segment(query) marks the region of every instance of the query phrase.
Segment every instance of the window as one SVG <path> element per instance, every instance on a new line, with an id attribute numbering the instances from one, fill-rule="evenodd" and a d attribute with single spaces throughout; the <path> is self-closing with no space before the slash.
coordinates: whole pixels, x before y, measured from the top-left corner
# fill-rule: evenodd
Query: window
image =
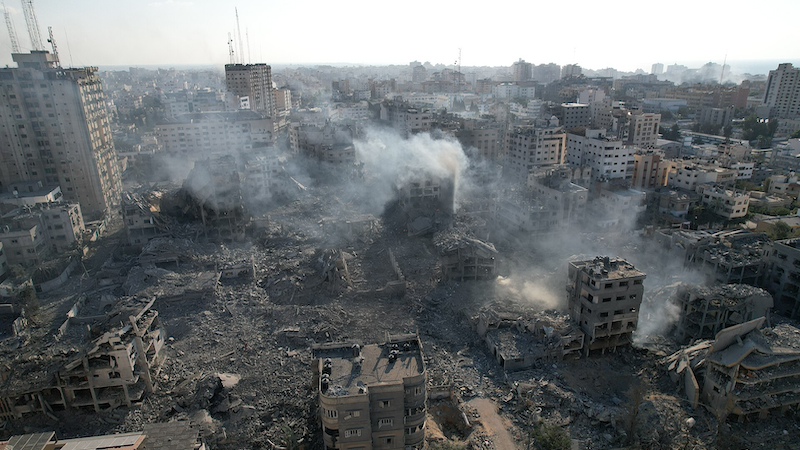
<path id="1" fill-rule="evenodd" d="M 630 284 L 629 283 L 628 281 L 623 281 L 619 283 L 619 286 L 622 287 L 626 287 Z"/>
<path id="2" fill-rule="evenodd" d="M 390 407 L 391 403 L 391 401 L 389 400 L 382 400 L 380 401 L 379 402 L 379 407 L 382 408 L 386 408 Z"/>
<path id="3" fill-rule="evenodd" d="M 331 418 L 338 418 L 338 410 L 325 409 L 325 413 L 326 417 Z"/>
<path id="4" fill-rule="evenodd" d="M 384 445 L 391 445 L 393 442 L 393 438 L 391 437 L 385 437 L 381 439 L 383 440 Z"/>
<path id="5" fill-rule="evenodd" d="M 393 424 L 393 419 L 389 418 L 385 418 L 383 419 L 379 419 L 378 423 L 378 427 L 380 428 L 387 427 L 391 427 Z"/>
<path id="6" fill-rule="evenodd" d="M 605 285 L 605 289 L 611 289 L 613 285 L 611 284 L 613 283 L 606 283 Z"/>
<path id="7" fill-rule="evenodd" d="M 349 429 L 345 430 L 344 437 L 348 438 L 356 436 L 362 436 L 362 429 L 358 428 L 360 429 Z"/>
<path id="8" fill-rule="evenodd" d="M 347 411 L 345 418 L 345 420 L 347 420 L 353 418 L 357 418 L 361 416 L 361 411 L 359 410 L 354 410 L 350 411 Z"/>
<path id="9" fill-rule="evenodd" d="M 611 300 L 610 296 L 609 298 L 603 298 L 602 301 L 603 303 L 610 302 Z"/>

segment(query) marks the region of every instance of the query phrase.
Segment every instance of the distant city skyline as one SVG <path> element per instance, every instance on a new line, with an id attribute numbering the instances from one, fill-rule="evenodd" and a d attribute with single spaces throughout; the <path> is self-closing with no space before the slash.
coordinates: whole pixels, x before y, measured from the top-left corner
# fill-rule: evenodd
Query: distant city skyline
<path id="1" fill-rule="evenodd" d="M 577 64 L 595 70 L 611 67 L 621 71 L 650 70 L 652 63 L 681 64 L 696 68 L 707 62 L 722 64 L 726 56 L 733 72 L 765 73 L 780 62 L 800 62 L 800 39 L 789 26 L 769 27 L 769 39 L 748 38 L 747 24 L 765 24 L 800 14 L 800 4 L 794 1 L 774 0 L 759 3 L 757 10 L 750 2 L 706 2 L 672 1 L 660 9 L 625 0 L 605 10 L 587 1 L 558 2 L 550 4 L 490 5 L 478 10 L 415 0 L 406 1 L 401 8 L 376 9 L 374 3 L 358 0 L 343 4 L 318 1 L 265 3 L 252 0 L 242 0 L 236 3 L 201 0 L 144 1 L 137 5 L 95 0 L 36 0 L 35 6 L 46 50 L 47 27 L 52 25 L 63 65 L 132 66 L 222 65 L 228 62 L 228 32 L 237 41 L 234 45 L 237 60 L 283 65 L 318 64 L 350 64 L 373 65 L 400 64 L 416 61 L 453 65 L 461 52 L 463 66 L 509 66 L 520 58 L 533 63 Z M 19 0 L 5 0 L 23 52 L 31 48 Z M 10 40 L 5 25 L 0 37 L 0 66 L 12 65 Z M 234 7 L 238 7 L 241 30 L 241 47 L 238 40 Z M 748 64 L 760 71 L 741 69 Z M 741 24 L 740 31 L 733 29 L 733 24 Z"/>

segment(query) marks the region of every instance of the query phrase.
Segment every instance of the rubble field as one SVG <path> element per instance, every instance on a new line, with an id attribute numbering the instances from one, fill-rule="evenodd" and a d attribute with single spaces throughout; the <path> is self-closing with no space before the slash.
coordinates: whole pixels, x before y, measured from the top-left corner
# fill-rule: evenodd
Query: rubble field
<path id="1" fill-rule="evenodd" d="M 123 406 L 100 411 L 69 410 L 4 421 L 3 436 L 54 429 L 61 438 L 142 430 L 143 424 L 189 418 L 212 449 L 322 447 L 311 370 L 311 344 L 336 341 L 383 342 L 388 333 L 418 332 L 424 349 L 430 391 L 449 391 L 445 398 L 429 400 L 428 439 L 465 441 L 473 449 L 508 448 L 507 439 L 498 445 L 496 423 L 503 423 L 515 446 L 530 448 L 532 427 L 541 422 L 565 430 L 577 448 L 725 448 L 792 448 L 800 439 L 797 416 L 775 416 L 761 423 L 719 423 L 701 407 L 692 411 L 660 361 L 678 347 L 666 338 L 652 337 L 645 347 L 625 347 L 607 355 L 537 364 L 525 371 L 503 372 L 476 331 L 479 312 L 493 302 L 525 312 L 537 309 L 522 296 L 497 289 L 495 280 L 459 282 L 444 280 L 439 253 L 431 235 L 410 237 L 392 205 L 382 217 L 367 218 L 348 200 L 323 201 L 310 193 L 270 212 L 267 224 L 247 241 L 228 244 L 203 243 L 176 236 L 153 239 L 139 253 L 124 251 L 125 231 L 118 231 L 94 244 L 83 265 L 61 289 L 40 296 L 41 308 L 24 343 L 3 335 L 2 355 L 11 366 L 18 351 L 32 351 L 56 331 L 81 293 L 88 297 L 87 314 L 102 315 L 106 305 L 127 297 L 150 298 L 166 333 L 163 361 L 153 381 L 157 389 L 129 408 Z M 498 253 L 498 273 L 511 259 L 517 264 L 536 255 Z M 330 232 L 349 217 L 368 224 L 353 232 Z M 492 401 L 500 418 L 482 416 L 473 399 Z M 238 264 L 253 265 L 236 276 L 220 277 L 221 268 Z"/>

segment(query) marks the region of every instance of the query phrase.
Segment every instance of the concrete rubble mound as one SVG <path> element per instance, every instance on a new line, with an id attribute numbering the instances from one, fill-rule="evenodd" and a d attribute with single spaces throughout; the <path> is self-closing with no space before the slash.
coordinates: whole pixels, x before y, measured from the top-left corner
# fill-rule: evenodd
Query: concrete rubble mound
<path id="1" fill-rule="evenodd" d="M 493 244 L 479 239 L 469 232 L 455 227 L 434 233 L 433 242 L 441 258 L 443 275 L 445 279 L 458 281 L 479 280 L 490 280 L 496 278 L 496 257 L 498 252 Z"/>

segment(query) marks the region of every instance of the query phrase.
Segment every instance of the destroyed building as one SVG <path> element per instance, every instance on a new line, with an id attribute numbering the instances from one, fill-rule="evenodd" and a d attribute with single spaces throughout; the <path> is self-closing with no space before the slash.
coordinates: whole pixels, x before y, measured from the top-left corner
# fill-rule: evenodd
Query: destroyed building
<path id="1" fill-rule="evenodd" d="M 434 245 L 439 252 L 443 275 L 444 279 L 457 281 L 482 280 L 490 280 L 496 278 L 496 259 L 497 251 L 493 244 L 478 239 L 470 234 L 456 228 L 451 228 L 435 233 L 433 241 Z"/>
<path id="2" fill-rule="evenodd" d="M 353 141 L 357 134 L 355 127 L 331 123 L 329 120 L 323 127 L 312 124 L 306 124 L 293 126 L 290 132 L 296 134 L 296 139 L 291 139 L 290 142 L 296 142 L 297 148 L 292 150 L 316 161 L 335 165 L 354 164 L 356 160 L 356 154 Z"/>
<path id="3" fill-rule="evenodd" d="M 203 225 L 204 235 L 207 239 L 218 241 L 240 241 L 244 239 L 245 229 L 249 219 L 243 204 L 239 173 L 237 169 L 235 157 L 231 155 L 198 161 L 182 186 L 187 198 L 187 203 L 182 212 L 200 219 Z"/>
<path id="4" fill-rule="evenodd" d="M 416 334 L 388 335 L 385 343 L 361 346 L 353 343 L 331 343 L 314 345 L 313 380 L 319 394 L 319 411 L 323 432 L 323 441 L 326 449 L 366 449 L 373 448 L 421 450 L 424 446 L 425 423 L 426 417 L 426 374 L 421 343 Z"/>
<path id="5" fill-rule="evenodd" d="M 772 249 L 768 262 L 769 266 L 768 275 L 765 279 L 765 286 L 775 297 L 775 307 L 777 311 L 786 316 L 795 319 L 800 318 L 800 238 L 773 242 Z"/>
<path id="6" fill-rule="evenodd" d="M 485 342 L 491 354 L 504 370 L 520 370 L 529 368 L 541 362 L 560 361 L 566 358 L 580 358 L 584 345 L 585 334 L 581 328 L 571 322 L 568 315 L 545 311 L 531 314 L 512 311 L 500 311 L 494 308 L 488 308 L 480 312 L 478 323 L 478 334 Z"/>
<path id="7" fill-rule="evenodd" d="M 133 193 L 125 193 L 122 198 L 123 214 L 123 220 L 129 245 L 142 246 L 151 240 L 160 237 L 165 237 L 170 235 L 170 231 L 168 225 L 162 218 L 160 212 L 160 193 L 155 191 L 151 191 L 144 195 Z"/>
<path id="8" fill-rule="evenodd" d="M 703 405 L 714 415 L 721 418 L 731 417 L 743 421 L 750 419 L 766 419 L 772 411 L 783 413 L 797 409 L 800 404 L 800 330 L 786 323 L 772 328 L 761 328 L 766 319 L 762 317 L 721 330 L 713 340 L 706 340 L 680 350 L 666 359 L 667 369 L 673 381 L 683 384 L 685 393 L 692 407 Z"/>
<path id="9" fill-rule="evenodd" d="M 708 275 L 712 280 L 721 284 L 737 283 L 741 284 L 758 285 L 765 273 L 767 256 L 771 248 L 771 242 L 764 233 L 754 233 L 744 230 L 716 233 L 711 240 L 698 246 L 697 250 L 691 258 L 692 262 Z"/>
<path id="10" fill-rule="evenodd" d="M 500 241 L 515 245 L 525 242 L 533 236 L 539 236 L 554 233 L 568 224 L 563 220 L 564 214 L 560 206 L 554 199 L 544 198 L 537 198 L 529 193 L 522 193 L 510 191 L 502 194 L 493 205 L 493 210 L 497 234 Z"/>
<path id="11" fill-rule="evenodd" d="M 398 196 L 401 206 L 405 212 L 408 219 L 408 233 L 412 236 L 418 236 L 433 232 L 443 224 L 449 222 L 455 210 L 455 181 L 454 177 L 449 178 L 423 175 L 414 180 L 409 180 L 402 185 L 398 187 Z"/>
<path id="12" fill-rule="evenodd" d="M 0 240 L 8 253 L 9 264 L 19 264 L 25 266 L 34 266 L 42 264 L 52 255 L 65 252 L 82 243 L 85 228 L 79 203 L 44 203 L 31 206 L 23 206 L 8 213 L 0 219 Z"/>
<path id="13" fill-rule="evenodd" d="M 763 289 L 748 285 L 732 284 L 712 287 L 696 286 L 683 286 L 678 290 L 676 298 L 681 308 L 680 318 L 677 324 L 676 335 L 677 342 L 687 342 L 699 339 L 709 339 L 725 328 L 761 317 L 769 318 L 769 312 L 773 305 L 773 297 Z"/>
<path id="14" fill-rule="evenodd" d="M 5 419 L 18 418 L 31 413 L 44 413 L 71 408 L 85 408 L 98 411 L 140 401 L 145 393 L 154 392 L 156 376 L 163 358 L 164 333 L 158 318 L 158 312 L 152 308 L 154 300 L 129 299 L 117 303 L 111 313 L 97 314 L 104 308 L 91 307 L 83 295 L 68 312 L 64 323 L 55 331 L 54 340 L 43 348 L 3 348 L 2 353 L 13 363 L 2 371 L 2 395 L 0 399 L 0 417 Z M 85 343 L 85 326 L 89 329 L 91 340 Z"/>
<path id="15" fill-rule="evenodd" d="M 643 296 L 643 284 L 646 274 L 621 258 L 597 257 L 592 260 L 570 262 L 568 270 L 568 282 L 567 287 L 570 315 L 586 334 L 586 341 L 583 352 L 588 355 L 590 351 L 612 349 L 632 343 L 632 333 L 637 329 L 639 309 Z"/>

